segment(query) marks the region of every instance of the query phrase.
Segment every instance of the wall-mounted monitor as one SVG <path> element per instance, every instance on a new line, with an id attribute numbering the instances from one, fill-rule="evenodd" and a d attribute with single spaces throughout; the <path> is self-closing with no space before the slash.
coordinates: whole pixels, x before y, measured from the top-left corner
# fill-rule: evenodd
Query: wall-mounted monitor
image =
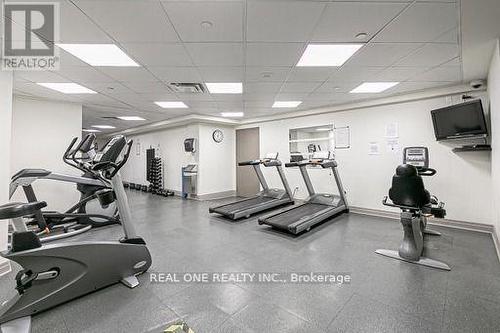
<path id="1" fill-rule="evenodd" d="M 431 112 L 436 140 L 457 139 L 480 136 L 485 136 L 488 134 L 487 127 L 481 100 L 477 99 L 472 101 L 430 111 Z"/>

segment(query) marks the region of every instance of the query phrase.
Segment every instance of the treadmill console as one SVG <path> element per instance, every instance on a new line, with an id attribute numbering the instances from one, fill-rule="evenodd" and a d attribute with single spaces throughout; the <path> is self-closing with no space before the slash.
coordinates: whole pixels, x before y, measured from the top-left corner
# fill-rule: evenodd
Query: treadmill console
<path id="1" fill-rule="evenodd" d="M 403 154 L 403 163 L 413 165 L 418 168 L 429 168 L 429 155 L 427 147 L 405 147 Z"/>
<path id="2" fill-rule="evenodd" d="M 277 152 L 273 152 L 275 153 L 268 153 L 266 154 L 264 159 L 274 160 L 278 159 L 278 157 L 279 153 Z"/>
<path id="3" fill-rule="evenodd" d="M 330 151 L 318 151 L 313 153 L 312 160 L 327 160 L 332 159 L 332 155 Z"/>

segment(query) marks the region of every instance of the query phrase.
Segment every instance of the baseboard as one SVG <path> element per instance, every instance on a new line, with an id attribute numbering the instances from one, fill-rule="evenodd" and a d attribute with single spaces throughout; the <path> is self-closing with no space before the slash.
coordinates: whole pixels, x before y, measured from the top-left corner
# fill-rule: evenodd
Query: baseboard
<path id="1" fill-rule="evenodd" d="M 495 227 L 493 225 L 493 230 L 494 228 L 492 235 L 495 246 L 497 252 L 497 256 L 499 259 L 500 262 L 500 244 L 497 231 Z"/>
<path id="2" fill-rule="evenodd" d="M 236 191 L 234 190 L 229 190 L 231 191 L 226 191 L 199 195 L 196 196 L 196 199 L 204 201 L 205 200 L 210 200 L 219 199 L 236 196 Z"/>
<path id="3" fill-rule="evenodd" d="M 447 219 L 428 218 L 428 224 L 442 227 L 459 229 L 478 232 L 486 233 L 491 234 L 496 250 L 498 258 L 500 262 L 500 242 L 497 235 L 496 231 L 495 226 L 489 224 L 477 223 Z M 384 210 L 371 209 L 349 206 L 350 212 L 360 214 L 381 217 L 399 220 L 401 215 L 397 212 L 386 211 Z"/>
<path id="4" fill-rule="evenodd" d="M 3 260 L 0 263 L 0 276 L 4 275 L 10 272 L 11 270 L 11 268 L 10 261 L 2 259 L 0 259 L 1 260 Z"/>
<path id="5" fill-rule="evenodd" d="M 439 226 L 473 231 L 487 233 L 495 234 L 494 226 L 488 224 L 467 222 L 443 218 L 444 219 L 430 218 L 428 220 L 428 224 Z M 350 212 L 366 215 L 389 218 L 399 220 L 400 216 L 399 212 L 386 211 L 384 210 L 370 209 L 358 207 L 354 207 L 350 206 Z"/>

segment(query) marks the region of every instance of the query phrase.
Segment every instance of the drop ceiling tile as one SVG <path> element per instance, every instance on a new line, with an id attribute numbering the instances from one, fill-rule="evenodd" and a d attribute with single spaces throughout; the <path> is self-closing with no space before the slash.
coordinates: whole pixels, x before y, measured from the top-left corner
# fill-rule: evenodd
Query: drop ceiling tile
<path id="1" fill-rule="evenodd" d="M 310 96 L 312 94 L 305 92 L 280 92 L 274 96 L 274 100 L 279 101 L 302 101 Z"/>
<path id="2" fill-rule="evenodd" d="M 458 19 L 459 15 L 456 3 L 428 3 L 415 3 L 400 16 L 384 29 L 374 40 L 378 42 L 429 42 L 434 40 L 444 33 L 457 26 L 458 26 Z"/>
<path id="3" fill-rule="evenodd" d="M 299 42 L 308 40 L 310 35 L 322 12 L 325 6 L 324 4 L 319 2 L 276 1 L 265 1 L 257 2 L 253 1 L 247 3 L 247 41 L 253 42 L 254 41 Z"/>
<path id="4" fill-rule="evenodd" d="M 337 71 L 337 69 L 333 69 L 326 67 L 296 67 L 291 70 L 289 75 L 287 79 L 288 82 L 322 82 L 327 80 L 333 72 Z"/>
<path id="5" fill-rule="evenodd" d="M 422 90 L 441 87 L 453 85 L 455 83 L 451 82 L 404 82 L 391 89 L 392 94 L 393 93 L 404 93 Z"/>
<path id="6" fill-rule="evenodd" d="M 274 101 L 275 99 L 276 94 L 272 93 L 245 93 L 243 97 L 243 100 L 246 101 L 256 101 L 254 102 L 263 101 L 265 102 L 270 101 Z"/>
<path id="7" fill-rule="evenodd" d="M 154 81 L 155 77 L 147 70 L 141 67 L 100 67 L 99 71 L 119 82 L 143 82 Z"/>
<path id="8" fill-rule="evenodd" d="M 349 81 L 330 79 L 332 80 L 330 80 L 326 82 L 318 88 L 316 90 L 314 93 L 331 93 L 329 94 L 338 93 L 347 93 L 349 92 L 356 87 L 360 85 L 363 81 L 355 81 L 347 82 Z"/>
<path id="9" fill-rule="evenodd" d="M 100 72 L 92 67 L 88 66 L 86 67 L 77 67 L 69 69 L 64 69 L 59 71 L 58 74 L 74 82 L 81 83 L 105 83 L 114 82 L 114 79 Z"/>
<path id="10" fill-rule="evenodd" d="M 135 92 L 140 94 L 141 93 L 158 93 L 169 92 L 168 88 L 163 82 L 159 81 L 154 81 L 150 82 L 122 82 L 122 84 L 130 89 Z"/>
<path id="11" fill-rule="evenodd" d="M 437 68 L 424 72 L 412 78 L 411 77 L 411 81 L 442 81 L 461 82 L 461 71 L 460 67 L 456 66 L 442 66 Z"/>
<path id="12" fill-rule="evenodd" d="M 271 107 L 274 102 L 274 98 L 269 98 L 268 100 L 250 101 L 244 101 L 244 107 L 247 108 L 260 108 Z"/>
<path id="13" fill-rule="evenodd" d="M 454 28 L 446 32 L 433 41 L 433 42 L 444 43 L 459 43 L 459 39 L 458 28 Z"/>
<path id="14" fill-rule="evenodd" d="M 320 82 L 286 82 L 281 89 L 280 92 L 287 93 L 310 93 L 312 92 L 320 86 L 323 84 Z"/>
<path id="15" fill-rule="evenodd" d="M 179 99 L 175 94 L 171 93 L 168 91 L 162 91 L 160 92 L 149 92 L 137 94 L 137 95 L 140 99 L 148 102 L 149 103 L 157 101 L 178 101 Z"/>
<path id="16" fill-rule="evenodd" d="M 280 82 L 284 81 L 287 77 L 292 67 L 263 67 L 247 66 L 245 72 L 245 79 L 248 83 L 250 81 L 265 82 Z"/>
<path id="17" fill-rule="evenodd" d="M 174 42 L 178 41 L 177 34 L 168 19 L 160 3 L 155 1 L 78 1 L 77 5 L 92 19 L 101 27 L 121 43 L 146 42 Z"/>
<path id="18" fill-rule="evenodd" d="M 422 73 L 429 69 L 426 67 L 391 67 L 382 71 L 375 77 L 377 81 L 395 81 L 399 82 L 408 80 L 412 78 L 421 73 Z"/>
<path id="19" fill-rule="evenodd" d="M 211 99 L 218 102 L 219 101 L 239 101 L 243 100 L 243 96 L 240 94 L 202 94 L 206 97 L 211 97 Z M 245 86 L 243 89 L 244 93 L 245 91 Z"/>
<path id="20" fill-rule="evenodd" d="M 243 43 L 185 43 L 186 47 L 196 66 L 243 66 Z"/>
<path id="21" fill-rule="evenodd" d="M 88 88 L 93 90 L 99 93 L 102 93 L 106 95 L 112 96 L 120 94 L 132 94 L 135 92 L 131 91 L 127 86 L 126 88 L 123 84 L 116 82 L 112 82 L 114 83 L 87 83 L 86 85 Z"/>
<path id="22" fill-rule="evenodd" d="M 426 44 L 426 45 L 410 55 L 399 61 L 396 65 L 399 66 L 426 66 L 431 67 L 435 66 L 440 65 L 448 61 L 453 59 L 459 55 L 459 50 L 458 45 L 452 44 Z"/>
<path id="23" fill-rule="evenodd" d="M 209 42 L 226 41 L 241 42 L 243 39 L 243 11 L 244 3 L 238 2 L 163 2 L 163 5 L 182 41 L 187 42 Z M 202 22 L 209 22 L 213 25 L 210 27 L 203 27 Z"/>
<path id="24" fill-rule="evenodd" d="M 312 41 L 321 42 L 359 42 L 364 40 L 358 40 L 354 37 L 359 33 L 363 32 L 368 34 L 367 39 L 369 39 L 400 12 L 407 5 L 403 3 L 371 3 L 349 2 L 337 2 L 328 4 L 317 27 L 316 27 L 312 36 Z"/>
<path id="25" fill-rule="evenodd" d="M 148 67 L 153 66 L 163 67 L 170 66 L 193 66 L 188 53 L 185 50 L 183 45 L 178 43 L 129 43 L 122 45 L 126 53 L 133 57 L 143 65 Z"/>
<path id="26" fill-rule="evenodd" d="M 74 56 L 59 48 L 59 59 L 60 69 L 67 69 L 75 67 L 85 67 L 89 66 L 88 64 L 82 61 L 78 58 Z"/>
<path id="27" fill-rule="evenodd" d="M 418 43 L 375 43 L 373 44 L 369 44 L 360 49 L 345 65 L 352 66 L 390 66 L 423 45 Z"/>
<path id="28" fill-rule="evenodd" d="M 60 30 L 60 42 L 65 43 L 111 43 L 111 38 L 74 5 L 70 1 L 60 2 L 60 26 L 62 27 Z"/>
<path id="29" fill-rule="evenodd" d="M 163 81 L 168 83 L 175 82 L 202 82 L 201 75 L 196 67 L 185 67 L 181 66 L 179 67 L 148 67 L 149 70 L 158 78 Z"/>
<path id="30" fill-rule="evenodd" d="M 217 102 L 210 100 L 200 101 L 194 100 L 190 100 L 188 103 L 189 107 L 195 109 L 205 109 L 203 108 L 212 109 L 216 109 L 217 107 Z"/>
<path id="31" fill-rule="evenodd" d="M 204 82 L 244 82 L 244 67 L 226 67 L 212 66 L 210 67 L 198 67 L 199 72 L 200 72 Z"/>
<path id="32" fill-rule="evenodd" d="M 48 83 L 56 83 L 61 82 L 59 83 L 72 82 L 66 78 L 62 77 L 59 72 L 53 71 L 55 72 L 45 71 L 15 71 L 14 74 L 15 78 L 21 79 L 29 82 Z"/>
<path id="33" fill-rule="evenodd" d="M 246 93 L 263 93 L 270 94 L 277 93 L 280 89 L 283 83 L 279 82 L 248 82 L 244 85 L 244 89 Z"/>
<path id="34" fill-rule="evenodd" d="M 179 99 L 179 100 L 186 101 L 214 101 L 215 99 L 214 97 L 215 95 L 211 95 L 207 93 L 192 94 L 186 93 L 178 93 L 176 94 Z M 225 94 L 219 94 L 221 95 L 217 95 L 220 98 L 224 98 L 222 97 L 227 95 Z"/>
<path id="35" fill-rule="evenodd" d="M 246 50 L 246 66 L 265 66 L 272 67 L 295 66 L 303 52 L 304 47 L 303 43 L 248 43 Z"/>
<path id="36" fill-rule="evenodd" d="M 349 82 L 356 81 L 366 81 L 373 80 L 379 73 L 383 71 L 385 67 L 373 66 L 357 66 L 347 65 L 342 67 L 335 71 L 333 71 L 330 79 L 336 81 L 345 81 Z"/>

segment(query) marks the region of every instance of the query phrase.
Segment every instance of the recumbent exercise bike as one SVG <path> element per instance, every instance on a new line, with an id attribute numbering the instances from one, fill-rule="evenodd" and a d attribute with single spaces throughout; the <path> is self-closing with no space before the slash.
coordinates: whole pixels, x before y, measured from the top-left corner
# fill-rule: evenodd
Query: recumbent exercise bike
<path id="1" fill-rule="evenodd" d="M 439 202 L 437 198 L 433 196 L 425 189 L 422 176 L 432 176 L 436 174 L 436 170 L 429 167 L 429 156 L 427 147 L 408 147 L 404 149 L 404 164 L 398 166 L 392 180 L 392 186 L 389 191 L 389 197 L 392 203 L 388 203 L 388 196 L 384 197 L 383 202 L 384 206 L 396 207 L 401 209 L 401 222 L 403 226 L 404 236 L 398 251 L 379 249 L 375 253 L 396 259 L 425 266 L 449 271 L 451 269 L 446 263 L 436 260 L 428 258 L 424 256 L 424 235 L 432 235 L 441 236 L 439 232 L 427 229 L 427 218 L 431 216 L 438 218 L 444 218 L 446 214 L 443 202 Z"/>

